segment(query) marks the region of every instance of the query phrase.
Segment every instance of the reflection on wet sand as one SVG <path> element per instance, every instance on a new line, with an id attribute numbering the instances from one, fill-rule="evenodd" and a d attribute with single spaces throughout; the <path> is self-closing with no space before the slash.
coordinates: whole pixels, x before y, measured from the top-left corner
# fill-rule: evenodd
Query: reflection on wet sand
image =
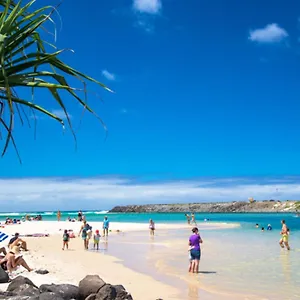
<path id="1" fill-rule="evenodd" d="M 267 299 L 293 299 L 296 294 L 300 299 L 300 286 L 297 278 L 300 278 L 300 268 L 297 257 L 296 252 L 281 251 L 278 245 L 276 236 L 268 235 L 256 235 L 251 232 L 246 235 L 242 232 L 236 231 L 204 231 L 205 241 L 203 245 L 199 274 L 187 274 L 189 260 L 187 248 L 187 240 L 190 232 L 186 230 L 168 231 L 161 231 L 153 238 L 149 239 L 149 235 L 142 233 L 131 233 L 123 237 L 115 237 L 110 240 L 110 253 L 122 259 L 125 265 L 142 273 L 146 273 L 157 280 L 177 288 L 182 291 L 182 299 L 192 300 L 197 299 Z M 282 286 L 279 290 L 273 286 Z"/>

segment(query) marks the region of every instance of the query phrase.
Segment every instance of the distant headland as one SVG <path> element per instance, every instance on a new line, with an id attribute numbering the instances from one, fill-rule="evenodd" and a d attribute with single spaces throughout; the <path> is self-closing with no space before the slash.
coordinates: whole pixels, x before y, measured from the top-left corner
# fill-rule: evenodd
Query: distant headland
<path id="1" fill-rule="evenodd" d="M 242 201 L 227 202 L 209 203 L 200 203 L 178 204 L 156 204 L 138 205 L 116 206 L 108 212 L 123 213 L 172 213 L 181 212 L 216 213 L 274 213 L 295 212 L 298 210 L 300 211 L 300 200 L 287 200 L 283 201 L 271 200 L 265 200 L 263 201 L 248 201 L 250 202 Z"/>

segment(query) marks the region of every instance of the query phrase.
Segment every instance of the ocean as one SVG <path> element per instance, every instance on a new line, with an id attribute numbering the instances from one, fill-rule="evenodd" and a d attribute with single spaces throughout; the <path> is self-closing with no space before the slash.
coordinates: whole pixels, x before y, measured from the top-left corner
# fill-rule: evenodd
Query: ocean
<path id="1" fill-rule="evenodd" d="M 280 220 L 285 219 L 291 231 L 300 231 L 300 217 L 298 217 L 294 214 L 290 213 L 200 213 L 196 215 L 196 221 L 200 223 L 207 219 L 211 222 L 216 222 L 239 223 L 242 229 L 249 230 L 255 230 L 255 224 L 259 224 L 260 227 L 267 227 L 268 223 L 272 225 L 273 229 L 280 229 L 281 227 Z M 87 211 L 83 212 L 89 222 L 101 222 L 106 214 L 112 222 L 148 223 L 150 218 L 154 220 L 157 223 L 185 223 L 186 221 L 184 213 L 109 213 L 106 211 L 96 210 L 98 211 Z M 56 212 L 0 212 L 0 221 L 4 221 L 6 217 L 20 219 L 26 215 L 34 216 L 40 214 L 44 221 L 56 221 Z M 62 220 L 67 220 L 67 217 L 76 218 L 78 213 L 77 211 L 62 211 Z"/>

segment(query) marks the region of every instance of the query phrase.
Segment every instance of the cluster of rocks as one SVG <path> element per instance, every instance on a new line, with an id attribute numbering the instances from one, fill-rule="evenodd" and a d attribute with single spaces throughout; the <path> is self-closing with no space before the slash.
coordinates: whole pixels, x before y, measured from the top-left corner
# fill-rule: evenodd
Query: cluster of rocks
<path id="1" fill-rule="evenodd" d="M 219 203 L 197 203 L 175 204 L 159 204 L 139 205 L 117 206 L 113 208 L 110 212 L 119 213 L 170 213 L 174 212 L 188 213 L 192 212 L 199 213 L 247 213 L 254 212 L 252 213 L 283 212 L 295 212 L 297 208 L 297 202 L 300 210 L 300 202 L 292 201 L 283 201 L 281 202 L 273 200 L 266 200 L 264 201 L 259 201 L 251 203 L 244 201 L 225 202 Z"/>
<path id="2" fill-rule="evenodd" d="M 38 287 L 29 279 L 23 276 L 19 276 L 12 280 L 5 292 L 0 292 L 0 299 L 13 300 L 133 300 L 132 296 L 130 295 L 122 285 L 111 285 L 106 283 L 97 275 L 89 275 L 80 281 L 79 286 L 68 284 L 44 284 Z"/>

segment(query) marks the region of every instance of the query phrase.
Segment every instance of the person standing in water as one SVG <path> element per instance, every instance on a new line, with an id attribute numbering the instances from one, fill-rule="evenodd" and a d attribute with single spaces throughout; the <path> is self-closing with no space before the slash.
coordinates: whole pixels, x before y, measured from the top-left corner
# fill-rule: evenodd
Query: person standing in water
<path id="1" fill-rule="evenodd" d="M 106 237 L 108 236 L 109 226 L 109 221 L 107 216 L 106 215 L 103 221 L 103 234 L 104 238 L 106 235 Z"/>
<path id="2" fill-rule="evenodd" d="M 281 233 L 282 237 L 279 242 L 279 243 L 282 249 L 283 247 L 284 249 L 284 245 L 287 249 L 288 250 L 290 250 L 289 241 L 289 230 L 286 224 L 285 220 L 281 220 L 282 228 L 280 235 Z"/>
<path id="3" fill-rule="evenodd" d="M 201 238 L 197 227 L 194 227 L 192 230 L 193 234 L 190 236 L 189 241 L 190 261 L 190 263 L 189 272 L 196 273 L 200 272 L 199 271 L 199 264 L 201 256 L 201 252 L 200 243 L 203 243 L 203 240 Z"/>
<path id="4" fill-rule="evenodd" d="M 57 220 L 60 221 L 61 219 L 61 214 L 60 210 L 58 210 L 57 215 Z"/>
<path id="5" fill-rule="evenodd" d="M 188 225 L 190 225 L 190 218 L 189 214 L 185 214 L 185 216 L 187 220 Z"/>
<path id="6" fill-rule="evenodd" d="M 149 222 L 150 236 L 154 236 L 155 228 L 155 224 L 153 220 L 151 219 L 150 218 Z"/>
<path id="7" fill-rule="evenodd" d="M 193 212 L 191 215 L 191 220 L 192 218 L 191 223 L 192 224 L 196 226 L 197 226 L 197 225 L 195 217 L 195 215 Z"/>

